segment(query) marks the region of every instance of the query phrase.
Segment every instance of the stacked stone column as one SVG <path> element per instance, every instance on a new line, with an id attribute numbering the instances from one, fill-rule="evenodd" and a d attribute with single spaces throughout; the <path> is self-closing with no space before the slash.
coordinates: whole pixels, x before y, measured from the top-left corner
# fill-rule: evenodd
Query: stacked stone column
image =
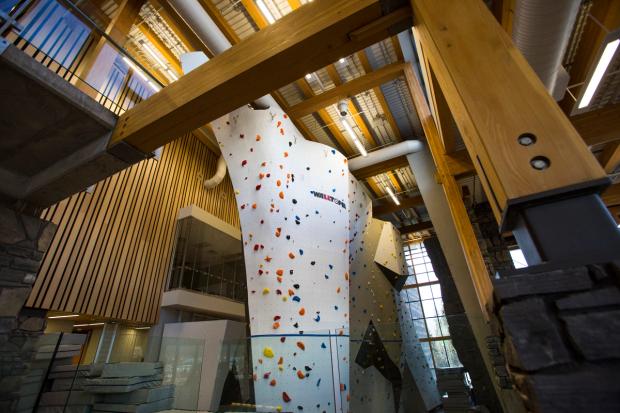
<path id="1" fill-rule="evenodd" d="M 0 411 L 15 411 L 24 376 L 28 371 L 28 363 L 31 358 L 35 341 L 42 333 L 45 327 L 45 311 L 23 308 L 32 288 L 42 259 L 53 238 L 56 228 L 52 223 L 0 206 Z"/>

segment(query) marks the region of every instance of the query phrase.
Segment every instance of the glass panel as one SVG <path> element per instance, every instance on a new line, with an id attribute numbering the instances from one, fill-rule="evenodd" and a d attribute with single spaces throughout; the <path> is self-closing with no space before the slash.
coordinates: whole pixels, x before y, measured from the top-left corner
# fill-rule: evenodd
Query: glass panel
<path id="1" fill-rule="evenodd" d="M 421 320 L 415 320 L 413 321 L 415 333 L 416 333 L 417 337 L 421 338 L 425 338 L 428 337 L 426 326 L 424 321 L 423 319 Z"/>
<path id="2" fill-rule="evenodd" d="M 422 300 L 429 299 L 433 298 L 431 287 L 432 286 L 423 286 L 419 288 L 420 296 Z"/>
<path id="3" fill-rule="evenodd" d="M 431 285 L 432 293 L 434 298 L 438 298 L 442 297 L 441 288 L 440 284 L 439 283 Z"/>
<path id="4" fill-rule="evenodd" d="M 435 366 L 434 365 L 430 345 L 430 343 L 426 342 L 422 342 L 421 344 L 426 360 L 428 364 L 431 368 Z"/>
<path id="5" fill-rule="evenodd" d="M 435 306 L 437 314 L 437 315 L 441 316 L 445 315 L 445 313 L 443 301 L 441 298 L 437 298 L 439 299 L 434 299 Z"/>
<path id="6" fill-rule="evenodd" d="M 432 300 L 425 300 L 421 302 L 423 307 L 425 317 L 433 317 L 437 316 L 437 314 L 435 308 L 434 301 Z"/>
<path id="7" fill-rule="evenodd" d="M 439 320 L 436 318 L 427 318 L 426 321 L 429 337 L 437 337 L 442 336 Z"/>
<path id="8" fill-rule="evenodd" d="M 441 329 L 442 336 L 448 336 L 450 335 L 449 328 L 447 320 L 448 319 L 444 316 L 445 317 L 440 317 L 438 318 Z"/>
<path id="9" fill-rule="evenodd" d="M 422 311 L 422 307 L 419 301 L 414 301 L 416 302 L 412 302 L 409 304 L 411 313 L 411 317 L 415 320 L 424 318 L 424 314 Z"/>
<path id="10" fill-rule="evenodd" d="M 460 367 L 462 366 L 457 353 L 454 347 L 453 348 L 452 340 L 446 340 L 445 342 L 448 359 L 451 368 L 452 367 Z"/>
<path id="11" fill-rule="evenodd" d="M 431 341 L 431 347 L 433 355 L 435 362 L 435 368 L 446 368 L 450 367 L 450 366 L 444 344 L 444 341 Z"/>

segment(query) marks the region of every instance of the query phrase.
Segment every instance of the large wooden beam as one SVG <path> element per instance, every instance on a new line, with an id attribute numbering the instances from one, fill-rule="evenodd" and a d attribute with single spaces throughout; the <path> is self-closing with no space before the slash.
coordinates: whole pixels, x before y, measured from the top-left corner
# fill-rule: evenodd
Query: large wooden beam
<path id="1" fill-rule="evenodd" d="M 334 104 L 343 99 L 350 98 L 365 91 L 397 78 L 403 74 L 404 63 L 395 63 L 383 67 L 375 71 L 366 74 L 304 101 L 290 108 L 288 114 L 293 117 L 301 117 L 315 112 L 332 104 Z"/>
<path id="2" fill-rule="evenodd" d="M 437 172 L 448 202 L 449 207 L 465 257 L 473 282 L 479 304 L 485 315 L 488 307 L 492 299 L 492 284 L 474 231 L 466 209 L 462 199 L 460 191 L 456 181 L 450 170 L 443 154 L 443 145 L 422 88 L 415 75 L 412 67 L 408 66 L 405 71 L 405 78 L 415 107 L 426 137 L 428 145 L 437 168 Z"/>
<path id="3" fill-rule="evenodd" d="M 382 18 L 382 9 L 380 0 L 317 0 L 285 16 L 273 24 L 250 36 L 128 111 L 121 116 L 111 139 L 110 147 L 123 141 L 144 152 L 149 152 L 185 133 L 217 118 L 233 110 L 334 61 L 342 56 L 351 54 L 390 35 L 390 26 L 384 27 L 373 25 L 373 31 L 353 40 L 349 34 Z"/>
<path id="4" fill-rule="evenodd" d="M 405 198 L 401 196 L 399 200 L 400 204 L 396 205 L 395 203 L 383 204 L 373 207 L 373 216 L 377 216 L 376 217 L 393 213 L 399 211 L 403 209 L 416 207 L 424 204 L 423 200 L 421 196 L 418 195 L 416 196 Z"/>
<path id="5" fill-rule="evenodd" d="M 620 140 L 620 104 L 616 104 L 574 116 L 570 118 L 573 124 L 587 145 L 591 146 L 610 142 Z"/>
<path id="6" fill-rule="evenodd" d="M 405 156 L 399 157 L 380 162 L 357 170 L 352 172 L 355 177 L 359 180 L 361 180 L 381 174 L 396 169 L 409 166 L 408 162 Z"/>
<path id="7" fill-rule="evenodd" d="M 455 176 L 456 179 L 460 178 L 473 175 L 476 173 L 473 163 L 467 151 L 465 150 L 461 150 L 444 155 L 444 157 L 451 175 Z"/>
<path id="8" fill-rule="evenodd" d="M 484 2 L 477 0 L 412 0 L 416 32 L 456 122 L 498 221 L 505 222 L 504 216 L 513 211 L 512 206 L 526 199 L 533 200 L 551 192 L 560 193 L 568 192 L 578 186 L 598 189 L 604 184 L 606 175 L 573 126 L 546 90 L 535 73 L 487 8 Z M 518 137 L 526 133 L 534 134 L 537 142 L 528 146 L 520 145 Z M 549 167 L 542 170 L 534 168 L 532 164 L 538 157 L 548 158 Z"/>

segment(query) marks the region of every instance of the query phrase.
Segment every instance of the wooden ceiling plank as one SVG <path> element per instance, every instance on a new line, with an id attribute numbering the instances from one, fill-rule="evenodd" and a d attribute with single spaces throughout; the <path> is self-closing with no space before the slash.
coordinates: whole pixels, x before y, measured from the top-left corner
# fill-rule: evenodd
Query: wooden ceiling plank
<path id="1" fill-rule="evenodd" d="M 389 65 L 385 66 L 375 71 L 359 77 L 311 98 L 291 107 L 289 112 L 289 116 L 301 117 L 316 112 L 320 109 L 336 103 L 344 99 L 349 99 L 360 93 L 399 77 L 402 73 L 405 64 L 399 63 Z"/>
<path id="2" fill-rule="evenodd" d="M 615 183 L 617 184 L 612 185 L 603 192 L 602 197 L 603 201 L 608 207 L 619 206 L 620 204 L 620 183 Z"/>

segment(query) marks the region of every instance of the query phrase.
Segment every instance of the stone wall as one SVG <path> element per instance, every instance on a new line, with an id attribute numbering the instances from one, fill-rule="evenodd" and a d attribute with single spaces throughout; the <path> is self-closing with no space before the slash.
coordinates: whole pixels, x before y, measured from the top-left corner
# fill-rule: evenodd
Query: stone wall
<path id="1" fill-rule="evenodd" d="M 468 209 L 470 219 L 473 227 L 488 270 L 491 275 L 495 275 L 498 271 L 515 269 L 506 241 L 500 236 L 498 225 L 490 206 L 487 202 L 474 205 Z"/>
<path id="2" fill-rule="evenodd" d="M 6 412 L 15 411 L 23 376 L 27 373 L 35 339 L 41 335 L 45 327 L 45 311 L 22 308 L 35 280 L 40 263 L 53 237 L 56 227 L 52 224 L 34 217 L 19 213 L 0 205 L 0 411 Z"/>
<path id="3" fill-rule="evenodd" d="M 496 395 L 494 387 L 476 341 L 470 324 L 468 320 L 449 268 L 437 237 L 425 239 L 424 243 L 436 275 L 440 282 L 444 307 L 453 344 L 464 367 L 470 375 L 472 381 L 475 400 L 478 405 L 483 405 L 491 412 L 501 412 L 502 408 Z"/>
<path id="4" fill-rule="evenodd" d="M 573 268 L 553 269 L 548 266 L 532 267 L 504 275 L 494 281 L 495 313 L 500 323 L 500 333 L 508 370 L 528 409 L 535 412 L 620 412 L 620 381 L 618 377 L 620 366 L 620 260 L 603 265 L 592 265 Z"/>

